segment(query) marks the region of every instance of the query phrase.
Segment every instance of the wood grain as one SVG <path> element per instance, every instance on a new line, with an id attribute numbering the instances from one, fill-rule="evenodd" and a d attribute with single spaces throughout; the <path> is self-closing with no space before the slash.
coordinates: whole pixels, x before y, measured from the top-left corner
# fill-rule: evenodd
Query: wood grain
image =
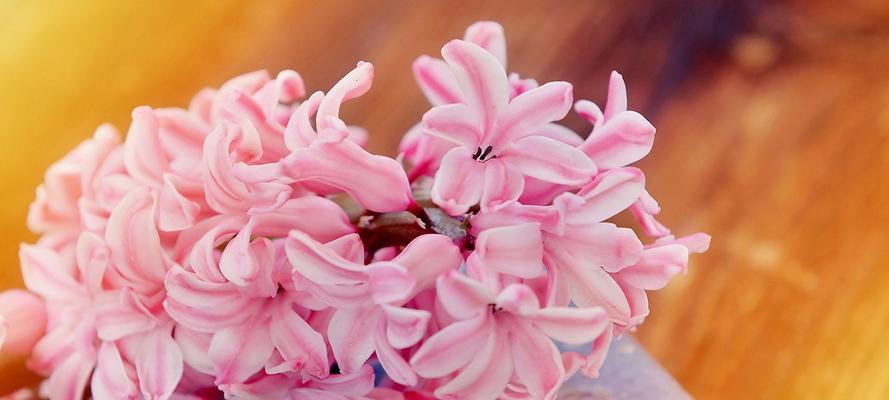
<path id="1" fill-rule="evenodd" d="M 889 348 L 883 336 L 889 324 L 889 124 L 889 6 L 878 0 L 794 2 L 634 2 L 574 1 L 543 4 L 536 2 L 252 2 L 220 1 L 132 3 L 94 0 L 77 2 L 3 2 L 0 7 L 0 180 L 3 186 L 0 251 L 2 287 L 19 286 L 17 243 L 34 239 L 23 227 L 27 205 L 46 167 L 107 120 L 125 130 L 134 105 L 185 105 L 193 92 L 238 73 L 261 68 L 299 70 L 312 90 L 324 90 L 359 60 L 375 62 L 377 75 L 370 93 L 345 109 L 346 118 L 371 130 L 371 150 L 392 155 L 399 137 L 428 107 L 410 78 L 410 62 L 419 54 L 432 54 L 476 19 L 495 19 L 506 26 L 510 49 L 510 69 L 543 81 L 566 80 L 575 83 L 575 96 L 602 101 L 609 70 L 620 69 L 630 86 L 631 107 L 646 112 L 659 128 L 654 152 L 642 163 L 652 191 L 664 208 L 664 221 L 682 233 L 703 230 L 715 236 L 710 252 L 693 260 L 691 272 L 652 298 L 652 318 L 638 330 L 639 339 L 697 398 L 889 399 Z M 1 393 L 26 382 L 20 360 L 2 359 Z M 568 125 L 587 130 L 576 117 Z"/>

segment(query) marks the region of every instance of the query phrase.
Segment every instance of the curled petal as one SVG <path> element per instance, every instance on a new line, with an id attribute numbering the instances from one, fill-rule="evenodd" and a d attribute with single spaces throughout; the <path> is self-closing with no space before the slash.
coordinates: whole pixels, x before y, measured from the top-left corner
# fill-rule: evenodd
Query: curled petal
<path id="1" fill-rule="evenodd" d="M 174 338 L 183 356 L 183 360 L 186 365 L 198 372 L 208 375 L 213 375 L 213 365 L 208 355 L 209 346 L 213 337 L 211 333 L 198 332 L 181 325 L 176 325 L 174 333 Z"/>
<path id="2" fill-rule="evenodd" d="M 477 45 L 491 53 L 503 66 L 507 66 L 506 42 L 503 28 L 499 23 L 491 21 L 479 21 L 469 26 L 466 31 L 464 36 L 464 40 Z"/>
<path id="3" fill-rule="evenodd" d="M 621 228 L 609 223 L 596 223 L 583 225 L 569 225 L 565 227 L 565 232 L 561 237 L 547 236 L 546 251 L 553 257 L 567 261 L 574 266 L 584 262 L 586 268 L 601 268 L 609 272 L 616 272 L 638 261 L 643 249 L 642 243 L 630 228 Z"/>
<path id="4" fill-rule="evenodd" d="M 478 146 L 480 142 L 482 133 L 479 126 L 479 121 L 470 108 L 464 104 L 447 104 L 434 107 L 425 113 L 422 118 L 422 129 L 421 134 L 426 134 L 459 145 L 472 149 Z"/>
<path id="5" fill-rule="evenodd" d="M 79 400 L 83 398 L 84 391 L 88 382 L 96 361 L 95 354 L 87 353 L 80 351 L 76 351 L 71 354 L 56 368 L 55 368 L 50 376 L 47 384 L 48 392 L 47 398 L 63 400 Z"/>
<path id="6" fill-rule="evenodd" d="M 592 350 L 586 357 L 586 362 L 580 371 L 586 376 L 592 378 L 597 378 L 599 375 L 599 370 L 604 363 L 607 354 L 613 337 L 613 328 L 609 325 L 597 339 L 592 343 Z"/>
<path id="7" fill-rule="evenodd" d="M 414 294 L 434 286 L 436 278 L 444 272 L 458 270 L 463 260 L 460 250 L 449 237 L 438 234 L 426 234 L 414 238 L 391 262 L 404 267 L 415 280 Z M 428 256 L 435 253 L 435 257 Z"/>
<path id="8" fill-rule="evenodd" d="M 211 333 L 226 327 L 244 323 L 246 319 L 252 317 L 261 303 L 256 302 L 249 298 L 244 297 L 233 284 L 209 282 L 203 281 L 193 274 L 185 271 L 178 266 L 171 269 L 166 278 L 167 299 L 164 303 L 164 308 L 174 320 L 192 329 L 202 332 Z"/>
<path id="9" fill-rule="evenodd" d="M 426 331 L 431 314 L 426 310 L 395 307 L 386 305 L 382 307 L 386 317 L 386 328 L 385 333 L 388 341 L 395 349 L 403 349 L 414 345 L 422 338 Z"/>
<path id="10" fill-rule="evenodd" d="M 526 224 L 499 227 L 482 231 L 476 238 L 476 250 L 485 266 L 500 272 L 523 278 L 534 278 L 544 274 L 545 270 L 542 260 L 544 252 L 542 235 L 539 224 L 535 223 L 524 223 Z"/>
<path id="11" fill-rule="evenodd" d="M 160 125 L 154 111 L 148 107 L 143 106 L 135 108 L 132 114 L 132 122 L 129 129 L 124 146 L 124 161 L 128 174 L 143 184 L 155 186 L 160 186 L 163 181 L 163 173 L 169 171 L 169 161 L 160 141 L 159 131 Z"/>
<path id="12" fill-rule="evenodd" d="M 122 199 L 109 218 L 105 234 L 105 241 L 111 253 L 111 260 L 122 277 L 133 285 L 135 290 L 140 293 L 150 293 L 159 289 L 171 262 L 161 243 L 155 222 L 154 200 L 146 190 L 133 190 Z"/>
<path id="13" fill-rule="evenodd" d="M 656 128 L 640 114 L 629 110 L 618 114 L 593 131 L 583 144 L 579 148 L 585 153 L 602 169 L 608 169 L 620 167 L 636 162 L 646 156 L 652 148 L 654 141 Z"/>
<path id="14" fill-rule="evenodd" d="M 565 214 L 565 222 L 571 224 L 589 224 L 603 221 L 628 208 L 642 193 L 644 189 L 645 179 L 644 174 L 638 168 L 626 167 L 607 171 L 600 174 L 589 184 L 584 187 L 576 194 L 567 193 L 555 198 L 554 203 Z"/>
<path id="15" fill-rule="evenodd" d="M 622 281 L 631 286 L 647 290 L 657 290 L 663 288 L 673 276 L 686 270 L 688 263 L 688 249 L 682 245 L 677 244 L 654 247 L 644 250 L 638 262 L 633 265 L 622 270 L 618 273 Z"/>
<path id="16" fill-rule="evenodd" d="M 529 136 L 516 140 L 502 158 L 508 162 L 527 176 L 542 180 L 547 182 L 565 185 L 583 185 L 590 181 L 597 171 L 596 165 L 583 152 L 572 146 L 544 136 Z"/>
<path id="17" fill-rule="evenodd" d="M 284 131 L 284 138 L 287 148 L 291 151 L 309 146 L 317 136 L 317 134 L 311 123 L 311 118 L 316 112 L 324 96 L 320 91 L 314 93 L 305 101 L 298 106 L 292 115 Z"/>
<path id="18" fill-rule="evenodd" d="M 164 231 L 180 231 L 191 227 L 195 222 L 201 210 L 198 204 L 190 200 L 181 194 L 172 183 L 168 174 L 165 174 L 163 187 L 161 189 L 158 196 L 158 228 Z"/>
<path id="19" fill-rule="evenodd" d="M 337 310 L 330 322 L 327 334 L 332 352 L 341 370 L 345 373 L 351 373 L 359 370 L 374 351 L 374 337 L 373 333 L 377 327 L 379 319 L 379 313 L 366 309 L 359 309 L 355 310 Z"/>
<path id="20" fill-rule="evenodd" d="M 658 238 L 670 235 L 671 231 L 654 217 L 659 213 L 660 209 L 656 200 L 644 189 L 638 200 L 629 207 L 629 211 L 639 223 L 643 231 L 647 235 Z"/>
<path id="21" fill-rule="evenodd" d="M 622 289 L 609 274 L 600 268 L 591 266 L 584 268 L 577 268 L 565 273 L 571 287 L 572 300 L 581 308 L 600 307 L 608 313 L 609 318 L 617 324 L 626 325 L 630 323 L 631 310 L 629 302 Z"/>
<path id="22" fill-rule="evenodd" d="M 97 312 L 96 325 L 98 337 L 105 341 L 115 341 L 130 335 L 150 330 L 157 325 L 157 320 L 132 291 L 124 288 L 120 293 L 118 302 L 104 307 Z"/>
<path id="23" fill-rule="evenodd" d="M 463 95 L 463 100 L 480 120 L 481 132 L 492 132 L 498 116 L 507 105 L 509 93 L 509 85 L 503 65 L 490 53 L 477 45 L 461 40 L 452 40 L 443 47 L 441 52 L 444 59 L 452 69 Z"/>
<path id="24" fill-rule="evenodd" d="M 431 197 L 434 203 L 451 215 L 458 215 L 466 212 L 481 200 L 485 182 L 485 166 L 472 159 L 472 153 L 467 149 L 460 146 L 449 151 L 443 158 L 439 169 L 435 176 L 434 184 L 431 190 Z"/>
<path id="25" fill-rule="evenodd" d="M 533 290 L 529 287 L 523 284 L 514 283 L 509 285 L 500 292 L 496 299 L 496 307 L 501 308 L 506 311 L 516 315 L 527 317 L 535 317 L 540 308 L 539 300 Z"/>
<path id="26" fill-rule="evenodd" d="M 81 281 L 86 286 L 90 293 L 99 293 L 102 289 L 104 277 L 106 270 L 109 266 L 109 261 L 110 254 L 102 239 L 96 234 L 89 232 L 84 232 L 79 235 L 76 246 L 76 261 L 80 275 Z"/>
<path id="27" fill-rule="evenodd" d="M 143 340 L 135 362 L 137 375 L 139 380 L 141 390 L 146 399 L 170 399 L 182 375 L 184 366 L 182 354 L 178 346 L 172 337 L 170 329 L 157 329 L 148 333 Z"/>
<path id="28" fill-rule="evenodd" d="M 405 301 L 414 289 L 416 282 L 404 267 L 392 262 L 378 262 L 368 266 L 367 270 L 369 290 L 374 300 L 378 304 L 385 304 Z"/>
<path id="29" fill-rule="evenodd" d="M 385 212 L 401 211 L 406 209 L 411 199 L 410 185 L 403 169 L 397 161 L 386 157 L 370 154 L 352 141 L 343 138 L 335 141 L 316 141 L 308 149 L 298 149 L 283 161 L 284 170 L 293 180 L 319 183 L 339 188 L 351 196 L 364 207 L 372 211 Z"/>
<path id="30" fill-rule="evenodd" d="M 408 386 L 413 386 L 417 384 L 417 375 L 411 368 L 398 351 L 396 351 L 388 341 L 386 331 L 386 324 L 384 320 L 380 319 L 376 329 L 372 335 L 374 339 L 375 352 L 378 360 L 389 378 L 396 383 Z"/>
<path id="31" fill-rule="evenodd" d="M 508 334 L 506 330 L 495 326 L 494 331 L 486 338 L 486 342 L 478 351 L 474 358 L 451 381 L 435 390 L 435 396 L 444 398 L 494 399 L 502 393 L 513 373 L 514 363 L 510 349 Z"/>
<path id="32" fill-rule="evenodd" d="M 374 74 L 374 69 L 372 64 L 367 62 L 359 62 L 356 68 L 351 71 L 333 86 L 321 102 L 317 111 L 317 120 L 316 124 L 319 132 L 332 126 L 330 117 L 338 120 L 340 106 L 345 101 L 359 97 L 368 91 L 371 86 Z"/>
<path id="33" fill-rule="evenodd" d="M 115 344 L 110 342 L 103 342 L 98 352 L 96 368 L 92 376 L 90 388 L 94 397 L 98 399 L 136 399 L 139 394 L 139 390 L 134 380 L 131 376 Z"/>
<path id="34" fill-rule="evenodd" d="M 514 202 L 520 197 L 524 186 L 524 181 L 521 173 L 510 164 L 498 159 L 493 159 L 484 163 L 484 187 L 481 202 L 481 208 L 485 210 L 494 210 L 498 209 L 504 205 Z"/>
<path id="35" fill-rule="evenodd" d="M 572 85 L 566 82 L 550 82 L 519 95 L 512 100 L 499 118 L 494 136 L 488 139 L 495 148 L 501 147 L 535 131 L 542 126 L 554 121 L 560 120 L 565 117 L 570 110 L 573 102 Z"/>
<path id="36" fill-rule="evenodd" d="M 496 300 L 496 294 L 489 288 L 481 283 L 470 278 L 456 271 L 451 271 L 440 276 L 437 281 L 436 286 L 438 298 L 444 308 L 449 314 L 458 319 L 464 319 L 472 317 L 485 312 L 485 307 L 490 304 L 494 304 Z"/>
<path id="37" fill-rule="evenodd" d="M 34 245 L 21 244 L 19 255 L 23 278 L 26 286 L 30 291 L 37 294 L 46 299 L 67 300 L 79 299 L 86 296 L 86 292 L 64 267 L 64 262 L 58 253 L 50 249 Z"/>
<path id="38" fill-rule="evenodd" d="M 533 320 L 533 324 L 551 338 L 569 344 L 580 344 L 590 342 L 599 337 L 610 324 L 608 317 L 604 310 L 596 307 L 588 308 L 549 307 L 541 310 Z"/>
<path id="39" fill-rule="evenodd" d="M 539 331 L 527 325 L 516 324 L 516 328 L 509 331 L 511 352 L 516 374 L 525 386 L 531 399 L 554 399 L 557 391 L 566 374 L 559 350 L 549 338 Z"/>
<path id="40" fill-rule="evenodd" d="M 435 106 L 446 104 L 458 103 L 462 101 L 462 95 L 455 79 L 447 64 L 441 60 L 426 56 L 420 56 L 413 63 L 412 68 L 415 80 L 423 93 L 432 105 Z"/>
<path id="41" fill-rule="evenodd" d="M 329 369 L 326 346 L 323 337 L 295 312 L 289 302 L 281 302 L 278 306 L 276 314 L 272 318 L 270 328 L 271 341 L 278 350 L 285 363 L 290 365 L 290 370 L 299 371 L 304 371 L 312 377 L 323 378 L 328 375 Z"/>
<path id="42" fill-rule="evenodd" d="M 485 314 L 477 317 L 453 323 L 429 337 L 411 358 L 410 363 L 418 375 L 428 378 L 437 378 L 445 376 L 465 366 L 478 355 L 478 351 L 484 346 L 494 327 L 492 320 Z"/>
<path id="43" fill-rule="evenodd" d="M 627 110 L 627 95 L 625 83 L 622 76 L 616 71 L 612 71 L 609 82 L 609 89 L 607 101 L 603 116 L 606 121 L 621 112 Z"/>
<path id="44" fill-rule="evenodd" d="M 301 232 L 293 230 L 288 237 L 285 246 L 287 256 L 296 271 L 310 280 L 321 285 L 330 285 L 337 284 L 356 285 L 366 281 L 363 265 L 356 264 L 344 258 L 332 249 L 324 246 Z"/>
<path id="45" fill-rule="evenodd" d="M 261 370 L 274 351 L 274 347 L 270 338 L 268 323 L 258 323 L 254 321 L 237 326 L 221 330 L 214 335 L 207 353 L 213 366 L 217 385 L 244 382 L 252 375 Z"/>

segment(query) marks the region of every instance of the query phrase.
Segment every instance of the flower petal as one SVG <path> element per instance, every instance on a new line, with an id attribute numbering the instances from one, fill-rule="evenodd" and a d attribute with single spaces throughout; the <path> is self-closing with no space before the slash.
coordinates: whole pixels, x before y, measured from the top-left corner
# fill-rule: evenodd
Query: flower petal
<path id="1" fill-rule="evenodd" d="M 375 303 L 380 304 L 403 302 L 408 300 L 407 296 L 411 294 L 414 289 L 416 282 L 404 267 L 392 262 L 379 262 L 368 265 L 367 269 L 369 291 L 373 298 Z"/>
<path id="2" fill-rule="evenodd" d="M 625 83 L 621 75 L 616 71 L 612 71 L 609 82 L 609 89 L 607 101 L 603 116 L 606 121 L 620 112 L 627 110 L 627 95 Z"/>
<path id="3" fill-rule="evenodd" d="M 569 344 L 580 344 L 590 342 L 600 336 L 610 323 L 607 315 L 603 309 L 597 307 L 583 308 L 559 307 L 549 307 L 541 310 L 533 320 L 533 324 L 551 338 Z"/>
<path id="4" fill-rule="evenodd" d="M 147 399 L 169 399 L 178 384 L 183 372 L 183 356 L 178 346 L 172 337 L 170 329 L 157 329 L 147 333 L 141 344 L 141 349 L 135 361 L 137 375 L 142 393 Z"/>
<path id="5" fill-rule="evenodd" d="M 485 210 L 491 209 L 495 210 L 506 204 L 516 201 L 521 195 L 524 185 L 524 180 L 520 172 L 510 164 L 498 159 L 491 159 L 484 163 L 484 188 L 481 200 L 481 208 Z"/>
<path id="6" fill-rule="evenodd" d="M 99 350 L 96 368 L 92 375 L 91 383 L 90 387 L 92 395 L 97 399 L 134 399 L 139 395 L 139 391 L 133 379 L 128 373 L 127 368 L 115 344 L 110 342 L 103 342 Z"/>
<path id="7" fill-rule="evenodd" d="M 446 384 L 435 390 L 435 395 L 442 398 L 479 399 L 477 400 L 495 399 L 502 393 L 512 375 L 514 367 L 514 362 L 510 351 L 508 334 L 506 330 L 495 326 L 494 331 L 488 336 L 485 343 L 470 362 L 460 372 L 457 376 Z"/>
<path id="8" fill-rule="evenodd" d="M 416 82 L 427 99 L 433 106 L 447 104 L 460 103 L 462 100 L 460 89 L 451 71 L 448 66 L 444 61 L 427 56 L 420 56 L 412 63 L 412 69 Z"/>
<path id="9" fill-rule="evenodd" d="M 347 138 L 343 137 L 337 140 L 317 140 L 308 148 L 296 149 L 292 154 L 282 161 L 284 172 L 293 180 L 324 184 L 335 187 L 347 193 L 368 210 L 380 212 L 392 212 L 405 210 L 411 200 L 411 189 L 403 168 L 398 162 L 390 158 L 369 153 Z M 337 126 L 328 129 L 348 129 L 341 122 Z"/>
<path id="10" fill-rule="evenodd" d="M 481 132 L 492 133 L 498 115 L 507 105 L 509 93 L 509 86 L 504 67 L 493 55 L 484 49 L 472 43 L 460 40 L 452 40 L 443 46 L 441 52 L 444 59 L 452 69 L 463 95 L 463 101 L 480 121 Z"/>
<path id="11" fill-rule="evenodd" d="M 221 330 L 214 335 L 208 350 L 208 354 L 214 369 L 217 385 L 243 382 L 262 369 L 274 350 L 273 344 L 270 339 L 268 323 L 259 323 L 252 321 L 241 325 Z"/>
<path id="12" fill-rule="evenodd" d="M 519 170 L 525 175 L 548 182 L 565 185 L 582 185 L 590 181 L 597 172 L 596 165 L 580 150 L 572 146 L 544 136 L 527 136 L 517 140 L 509 147 L 508 152 L 503 155 L 503 159 Z"/>
<path id="13" fill-rule="evenodd" d="M 545 274 L 545 268 L 542 262 L 544 252 L 542 234 L 538 223 L 526 223 L 524 224 L 500 227 L 484 230 L 478 235 L 476 241 L 476 250 L 485 266 L 499 272 L 513 275 L 522 278 L 533 278 Z"/>
<path id="14" fill-rule="evenodd" d="M 436 278 L 444 272 L 458 270 L 463 260 L 459 249 L 449 237 L 439 234 L 426 234 L 414 238 L 391 262 L 403 266 L 415 280 L 414 294 L 434 286 Z M 428 256 L 435 253 L 435 257 Z"/>
<path id="15" fill-rule="evenodd" d="M 599 377 L 599 370 L 604 363 L 606 357 L 611 344 L 613 333 L 613 328 L 609 325 L 599 337 L 593 342 L 591 351 L 586 357 L 585 365 L 582 367 L 581 372 L 586 376 L 594 379 Z"/>
<path id="16" fill-rule="evenodd" d="M 72 300 L 86 297 L 86 292 L 71 275 L 67 274 L 62 259 L 58 253 L 50 249 L 34 245 L 21 244 L 19 255 L 23 278 L 27 289 L 46 299 L 65 300 Z"/>
<path id="17" fill-rule="evenodd" d="M 414 345 L 422 339 L 426 331 L 431 315 L 429 311 L 418 309 L 388 306 L 382 307 L 386 317 L 386 337 L 389 343 L 396 349 L 403 349 Z"/>
<path id="18" fill-rule="evenodd" d="M 643 249 L 641 241 L 631 229 L 618 227 L 610 223 L 596 223 L 583 225 L 566 225 L 564 234 L 558 238 L 551 234 L 547 236 L 545 245 L 547 253 L 557 259 L 567 261 L 574 261 L 584 264 L 586 268 L 596 268 L 600 267 L 609 272 L 616 272 L 638 261 Z M 570 257 L 565 258 L 564 254 L 570 254 Z"/>
<path id="19" fill-rule="evenodd" d="M 651 150 L 654 143 L 656 128 L 638 112 L 626 111 L 618 114 L 593 131 L 579 148 L 585 153 L 602 169 L 611 169 L 628 165 L 645 157 Z"/>
<path id="20" fill-rule="evenodd" d="M 498 295 L 496 299 L 496 307 L 501 308 L 508 312 L 519 316 L 528 317 L 532 317 L 536 316 L 540 309 L 539 301 L 533 290 L 524 284 L 514 283 L 505 287 Z"/>
<path id="21" fill-rule="evenodd" d="M 412 357 L 410 363 L 416 373 L 424 378 L 436 378 L 443 377 L 465 366 L 478 355 L 478 351 L 484 346 L 493 329 L 493 323 L 487 314 L 473 318 L 452 323 L 425 340 L 422 345 Z"/>
<path id="22" fill-rule="evenodd" d="M 371 335 L 374 339 L 375 353 L 387 376 L 393 381 L 399 384 L 407 386 L 413 386 L 417 384 L 417 376 L 399 352 L 394 349 L 387 339 L 386 326 L 386 322 L 382 319 L 380 319 L 375 330 Z"/>
<path id="23" fill-rule="evenodd" d="M 366 276 L 363 270 L 365 266 L 355 264 L 339 255 L 332 249 L 324 246 L 300 231 L 293 230 L 289 235 L 286 241 L 285 248 L 288 259 L 296 271 L 310 280 L 320 285 L 329 285 L 340 284 L 353 285 L 365 282 Z"/>
<path id="24" fill-rule="evenodd" d="M 331 319 L 327 332 L 329 343 L 340 370 L 347 373 L 357 372 L 374 351 L 374 337 L 372 333 L 376 329 L 380 314 L 367 309 L 357 309 L 353 310 L 338 310 Z"/>
<path id="25" fill-rule="evenodd" d="M 79 400 L 83 398 L 83 394 L 95 364 L 95 355 L 85 353 L 78 350 L 71 354 L 56 368 L 52 372 L 48 380 L 48 398 L 62 400 Z"/>
<path id="26" fill-rule="evenodd" d="M 641 257 L 637 263 L 618 272 L 620 280 L 634 287 L 646 290 L 657 290 L 663 288 L 672 277 L 686 269 L 688 262 L 688 250 L 684 245 L 676 244 L 674 245 L 667 245 L 650 248 L 644 250 Z"/>
<path id="27" fill-rule="evenodd" d="M 445 140 L 470 149 L 474 149 L 478 146 L 481 139 L 480 123 L 469 107 L 464 104 L 447 104 L 434 107 L 428 111 L 423 115 L 421 125 L 422 129 L 421 133 Z"/>
<path id="28" fill-rule="evenodd" d="M 558 196 L 553 203 L 565 213 L 565 222 L 571 224 L 586 224 L 600 222 L 605 220 L 628 208 L 641 194 L 644 190 L 645 178 L 641 170 L 630 167 L 608 170 L 600 174 L 589 184 L 584 187 L 576 194 L 568 193 Z"/>
<path id="29" fill-rule="evenodd" d="M 299 315 L 293 309 L 289 302 L 280 302 L 270 324 L 270 335 L 271 341 L 280 353 L 284 361 L 292 366 L 299 367 L 292 370 L 303 371 L 313 377 L 324 378 L 329 374 L 328 354 L 324 338 L 316 331 Z"/>
<path id="30" fill-rule="evenodd" d="M 330 118 L 339 119 L 339 109 L 344 101 L 359 97 L 365 93 L 370 89 L 374 75 L 374 69 L 373 64 L 361 61 L 353 70 L 348 73 L 331 88 L 319 105 L 316 116 L 316 125 L 319 132 L 330 127 Z"/>
<path id="31" fill-rule="evenodd" d="M 112 263 L 123 278 L 130 283 L 135 291 L 141 294 L 154 293 L 162 287 L 165 273 L 172 264 L 161 243 L 155 222 L 155 210 L 154 201 L 150 193 L 143 189 L 137 189 L 128 193 L 115 208 L 109 217 L 105 233 L 105 241 L 110 251 Z"/>
<path id="32" fill-rule="evenodd" d="M 573 98 L 572 85 L 566 82 L 550 82 L 523 93 L 512 99 L 498 120 L 494 136 L 490 138 L 491 144 L 496 149 L 508 144 L 524 136 L 533 133 L 541 127 L 551 122 L 563 119 L 571 109 Z"/>
<path id="33" fill-rule="evenodd" d="M 438 298 L 444 308 L 449 314 L 458 319 L 464 319 L 472 317 L 481 313 L 485 313 L 485 309 L 488 304 L 494 304 L 496 300 L 496 294 L 489 288 L 481 283 L 455 271 L 451 271 L 442 275 L 437 279 L 436 286 Z"/>
<path id="34" fill-rule="evenodd" d="M 467 28 L 464 36 L 464 40 L 477 45 L 491 53 L 504 67 L 507 65 L 506 42 L 503 28 L 499 23 L 491 21 L 480 21 L 474 23 Z"/>
<path id="35" fill-rule="evenodd" d="M 451 215 L 458 215 L 466 213 L 469 208 L 479 203 L 484 189 L 485 177 L 485 166 L 472 159 L 472 154 L 467 148 L 457 147 L 446 153 L 436 174 L 430 195 L 434 203 Z"/>
<path id="36" fill-rule="evenodd" d="M 531 399 L 554 399 L 557 391 L 565 376 L 565 372 L 560 353 L 554 343 L 542 333 L 527 324 L 515 324 L 514 328 L 509 331 L 512 360 L 515 366 L 515 371 L 521 381 L 525 386 Z"/>

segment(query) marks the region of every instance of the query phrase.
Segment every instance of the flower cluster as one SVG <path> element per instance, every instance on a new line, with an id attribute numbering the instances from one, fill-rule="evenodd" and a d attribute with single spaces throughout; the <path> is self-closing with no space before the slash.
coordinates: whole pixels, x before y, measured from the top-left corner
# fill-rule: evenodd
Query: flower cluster
<path id="1" fill-rule="evenodd" d="M 659 289 L 686 268 L 689 253 L 705 251 L 710 238 L 701 233 L 677 239 L 654 218 L 659 206 L 646 191 L 643 171 L 631 166 L 651 150 L 656 129 L 641 115 L 628 109 L 623 79 L 614 72 L 604 110 L 584 99 L 575 103 L 569 82 L 539 83 L 505 72 L 506 48 L 501 26 L 481 21 L 441 49 L 442 59 L 421 56 L 413 65 L 416 79 L 432 107 L 404 138 L 397 160 L 368 153 L 362 146 L 367 134 L 339 118 L 340 106 L 370 90 L 374 68 L 364 61 L 328 90 L 307 95 L 297 72 L 250 73 L 198 94 L 187 108 L 135 108 L 125 141 L 107 125 L 49 169 L 29 213 L 28 227 L 42 235 L 36 244 L 23 244 L 19 255 L 27 291 L 13 290 L 0 295 L 0 340 L 4 351 L 30 353 L 28 367 L 45 376 L 40 395 L 54 399 L 213 398 L 262 399 L 494 399 L 553 399 L 562 383 L 576 371 L 595 378 L 611 339 L 641 323 L 648 313 L 646 291 Z M 644 245 L 633 230 L 604 221 L 627 209 L 654 243 Z M 572 108 L 594 126 L 586 139 L 558 123 Z M 554 342 L 590 345 L 589 354 L 562 352 Z"/>

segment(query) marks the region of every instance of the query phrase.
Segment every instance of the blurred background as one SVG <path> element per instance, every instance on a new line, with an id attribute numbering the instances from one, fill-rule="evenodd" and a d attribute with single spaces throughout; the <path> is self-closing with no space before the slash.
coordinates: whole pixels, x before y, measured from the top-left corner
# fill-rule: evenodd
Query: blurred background
<path id="1" fill-rule="evenodd" d="M 374 62 L 377 72 L 373 90 L 345 108 L 346 120 L 370 129 L 372 151 L 393 156 L 400 137 L 428 107 L 410 74 L 410 62 L 420 54 L 436 55 L 441 45 L 477 20 L 495 20 L 505 25 L 509 47 L 509 70 L 543 81 L 566 80 L 575 83 L 575 97 L 604 102 L 609 71 L 619 69 L 629 84 L 631 108 L 643 112 L 659 128 L 654 152 L 640 164 L 647 174 L 650 190 L 663 206 L 662 220 L 680 234 L 703 231 L 714 235 L 710 252 L 693 259 L 690 271 L 652 298 L 652 316 L 639 330 L 636 337 L 697 398 L 889 399 L 889 158 L 889 3 L 884 0 L 816 1 L 596 1 L 451 3 L 447 2 L 254 1 L 130 2 L 95 0 L 55 2 L 0 1 L 0 263 L 0 288 L 21 286 L 16 250 L 20 242 L 35 240 L 25 227 L 26 210 L 47 166 L 108 121 L 125 131 L 135 105 L 185 106 L 194 92 L 248 70 L 293 68 L 302 74 L 310 91 L 326 89 L 359 60 Z M 35 378 L 24 371 L 21 359 L 0 359 L 0 394 Z M 590 128 L 572 116 L 566 123 L 584 133 Z"/>

